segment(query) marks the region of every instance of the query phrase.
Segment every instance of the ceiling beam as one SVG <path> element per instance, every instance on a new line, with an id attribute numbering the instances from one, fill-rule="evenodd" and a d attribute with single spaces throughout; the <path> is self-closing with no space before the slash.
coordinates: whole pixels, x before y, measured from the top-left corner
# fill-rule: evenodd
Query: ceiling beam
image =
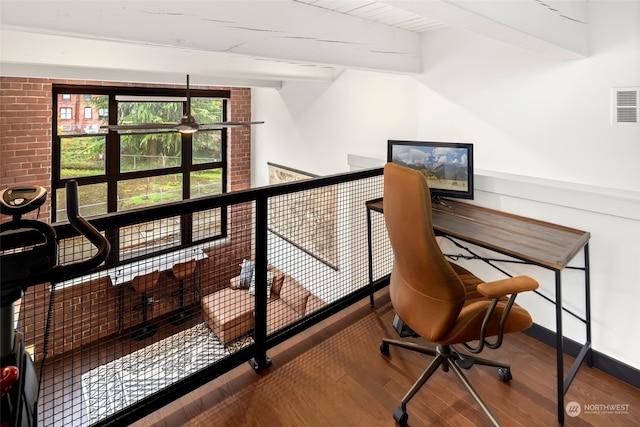
<path id="1" fill-rule="evenodd" d="M 560 0 L 440 0 L 418 1 L 394 0 L 382 0 L 382 2 L 438 21 L 450 27 L 462 29 L 497 40 L 522 47 L 558 59 L 579 59 L 589 56 L 587 12 L 587 0 L 564 1 Z"/>
<path id="2" fill-rule="evenodd" d="M 156 56 L 168 53 L 170 58 L 199 57 L 208 63 L 199 68 L 216 68 L 216 73 L 228 66 L 231 74 L 238 69 L 234 64 L 246 66 L 251 74 L 264 74 L 268 77 L 282 73 L 282 78 L 335 74 L 345 67 L 394 72 L 419 73 L 422 67 L 420 37 L 417 33 L 290 1 L 164 1 L 160 2 L 128 1 L 88 2 L 84 1 L 8 2 L 2 4 L 2 24 L 4 30 L 19 33 L 29 42 L 25 34 L 65 38 L 64 44 L 56 45 L 56 38 L 39 40 L 46 43 L 32 53 L 20 45 L 3 44 L 2 62 L 8 61 L 3 48 L 26 51 L 12 53 L 8 58 L 23 57 L 18 63 L 44 63 L 38 56 L 45 55 L 49 64 L 93 68 L 96 60 L 105 68 L 122 69 L 149 69 L 142 62 L 158 63 Z M 171 71 L 186 71 L 180 62 L 175 62 Z M 136 57 L 142 47 L 149 51 Z M 341 69 L 327 71 L 333 67 Z M 311 71 L 314 66 L 320 69 Z"/>
<path id="3" fill-rule="evenodd" d="M 281 87 L 283 79 L 293 80 L 330 81 L 335 78 L 337 71 L 330 67 L 310 67 L 298 64 L 257 59 L 235 55 L 168 47 L 154 46 L 7 30 L 0 30 L 0 74 L 5 75 L 57 78 L 182 84 L 186 74 L 194 75 L 194 84 L 221 85 L 238 85 L 252 87 Z"/>

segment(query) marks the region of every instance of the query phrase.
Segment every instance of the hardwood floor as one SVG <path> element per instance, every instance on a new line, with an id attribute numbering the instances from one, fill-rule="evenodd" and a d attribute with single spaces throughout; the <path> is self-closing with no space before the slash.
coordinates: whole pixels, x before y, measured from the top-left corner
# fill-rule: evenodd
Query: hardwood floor
<path id="1" fill-rule="evenodd" d="M 397 336 L 391 325 L 394 313 L 386 291 L 380 291 L 374 308 L 365 300 L 269 351 L 273 364 L 257 374 L 247 363 L 133 424 L 138 427 L 155 426 L 392 426 L 394 422 L 391 415 L 402 397 L 433 358 L 394 347 L 387 358 L 379 353 L 380 338 Z M 503 426 L 556 426 L 555 349 L 519 332 L 508 336 L 500 349 L 483 351 L 482 356 L 512 364 L 513 381 L 506 383 L 499 380 L 494 368 L 476 366 L 465 372 L 470 381 Z M 580 369 L 566 396 L 566 402 L 577 402 L 582 410 L 578 416 L 565 418 L 565 426 L 640 426 L 640 391 L 636 388 L 586 365 Z M 454 373 L 438 370 L 407 405 L 409 426 L 490 426 L 489 421 Z M 605 413 L 603 405 L 620 405 L 624 413 Z M 565 356 L 566 370 L 574 359 Z"/>

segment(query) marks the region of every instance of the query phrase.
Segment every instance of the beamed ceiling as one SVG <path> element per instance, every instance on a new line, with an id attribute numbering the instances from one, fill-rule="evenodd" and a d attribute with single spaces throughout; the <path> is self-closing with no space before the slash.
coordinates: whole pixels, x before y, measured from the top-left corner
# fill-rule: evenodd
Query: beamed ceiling
<path id="1" fill-rule="evenodd" d="M 0 71 L 2 75 L 173 83 L 184 83 L 184 75 L 190 73 L 193 84 L 237 85 L 278 87 L 286 80 L 331 80 L 348 68 L 419 75 L 428 65 L 421 41 L 441 28 L 457 28 L 516 45 L 533 52 L 562 59 L 580 58 L 588 54 L 587 0 L 502 0 L 342 1 L 325 0 L 143 1 L 21 1 L 3 0 L 0 4 L 1 44 Z"/>

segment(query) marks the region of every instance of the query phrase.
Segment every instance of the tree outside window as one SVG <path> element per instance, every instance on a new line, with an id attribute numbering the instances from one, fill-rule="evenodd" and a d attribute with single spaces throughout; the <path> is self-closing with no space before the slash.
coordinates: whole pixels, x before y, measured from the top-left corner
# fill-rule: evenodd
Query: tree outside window
<path id="1" fill-rule="evenodd" d="M 92 92 L 87 95 L 87 88 L 82 86 L 53 86 L 54 102 L 67 105 L 81 100 L 85 107 L 85 116 L 82 122 L 62 126 L 57 122 L 53 156 L 54 162 L 52 183 L 56 190 L 52 201 L 53 221 L 66 220 L 65 182 L 72 178 L 79 183 L 80 214 L 87 217 L 114 212 L 118 212 L 225 192 L 226 178 L 226 129 L 199 131 L 194 134 L 185 134 L 165 129 L 122 131 L 108 131 L 99 127 L 106 124 L 178 123 L 187 107 L 183 89 L 168 89 L 92 87 Z M 198 239 L 208 240 L 222 236 L 225 213 L 219 208 L 190 219 L 177 217 L 165 224 L 153 223 L 138 225 L 144 228 L 147 239 L 143 245 L 131 237 L 140 232 L 132 229 L 121 230 L 119 237 L 120 259 L 131 258 L 164 245 L 178 245 Z M 230 92 L 215 90 L 192 90 L 191 112 L 198 123 L 204 124 L 224 121 Z M 54 121 L 72 119 L 71 107 L 60 107 L 60 118 L 54 117 Z M 186 220 L 191 228 L 189 235 L 185 235 L 179 224 Z M 88 116 L 94 109 L 98 110 L 98 118 Z M 63 99 L 66 93 L 71 93 L 71 99 Z"/>

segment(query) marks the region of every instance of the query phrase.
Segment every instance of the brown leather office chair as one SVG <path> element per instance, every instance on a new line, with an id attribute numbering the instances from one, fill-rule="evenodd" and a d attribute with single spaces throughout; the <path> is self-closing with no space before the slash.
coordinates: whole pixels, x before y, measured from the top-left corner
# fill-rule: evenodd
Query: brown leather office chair
<path id="1" fill-rule="evenodd" d="M 383 208 L 385 221 L 394 256 L 390 287 L 390 297 L 398 317 L 416 334 L 428 341 L 435 343 L 436 347 L 400 340 L 383 339 L 380 345 L 380 352 L 389 355 L 389 345 L 397 346 L 436 357 L 401 401 L 401 405 L 394 412 L 393 416 L 398 424 L 405 425 L 408 419 L 406 408 L 408 402 L 440 366 L 446 373 L 451 367 L 494 424 L 500 425 L 459 368 L 470 368 L 473 363 L 497 367 L 500 378 L 506 381 L 511 380 L 510 365 L 485 359 L 468 353 L 479 353 L 484 347 L 497 348 L 501 345 L 504 333 L 519 332 L 532 326 L 532 319 L 528 312 L 513 302 L 517 293 L 536 289 L 539 285 L 533 278 L 522 276 L 486 283 L 461 267 L 449 262 L 442 252 L 436 240 L 432 225 L 431 199 L 426 177 L 421 172 L 389 162 L 384 169 L 384 191 Z M 469 351 L 461 354 L 454 346 L 460 343 Z"/>

